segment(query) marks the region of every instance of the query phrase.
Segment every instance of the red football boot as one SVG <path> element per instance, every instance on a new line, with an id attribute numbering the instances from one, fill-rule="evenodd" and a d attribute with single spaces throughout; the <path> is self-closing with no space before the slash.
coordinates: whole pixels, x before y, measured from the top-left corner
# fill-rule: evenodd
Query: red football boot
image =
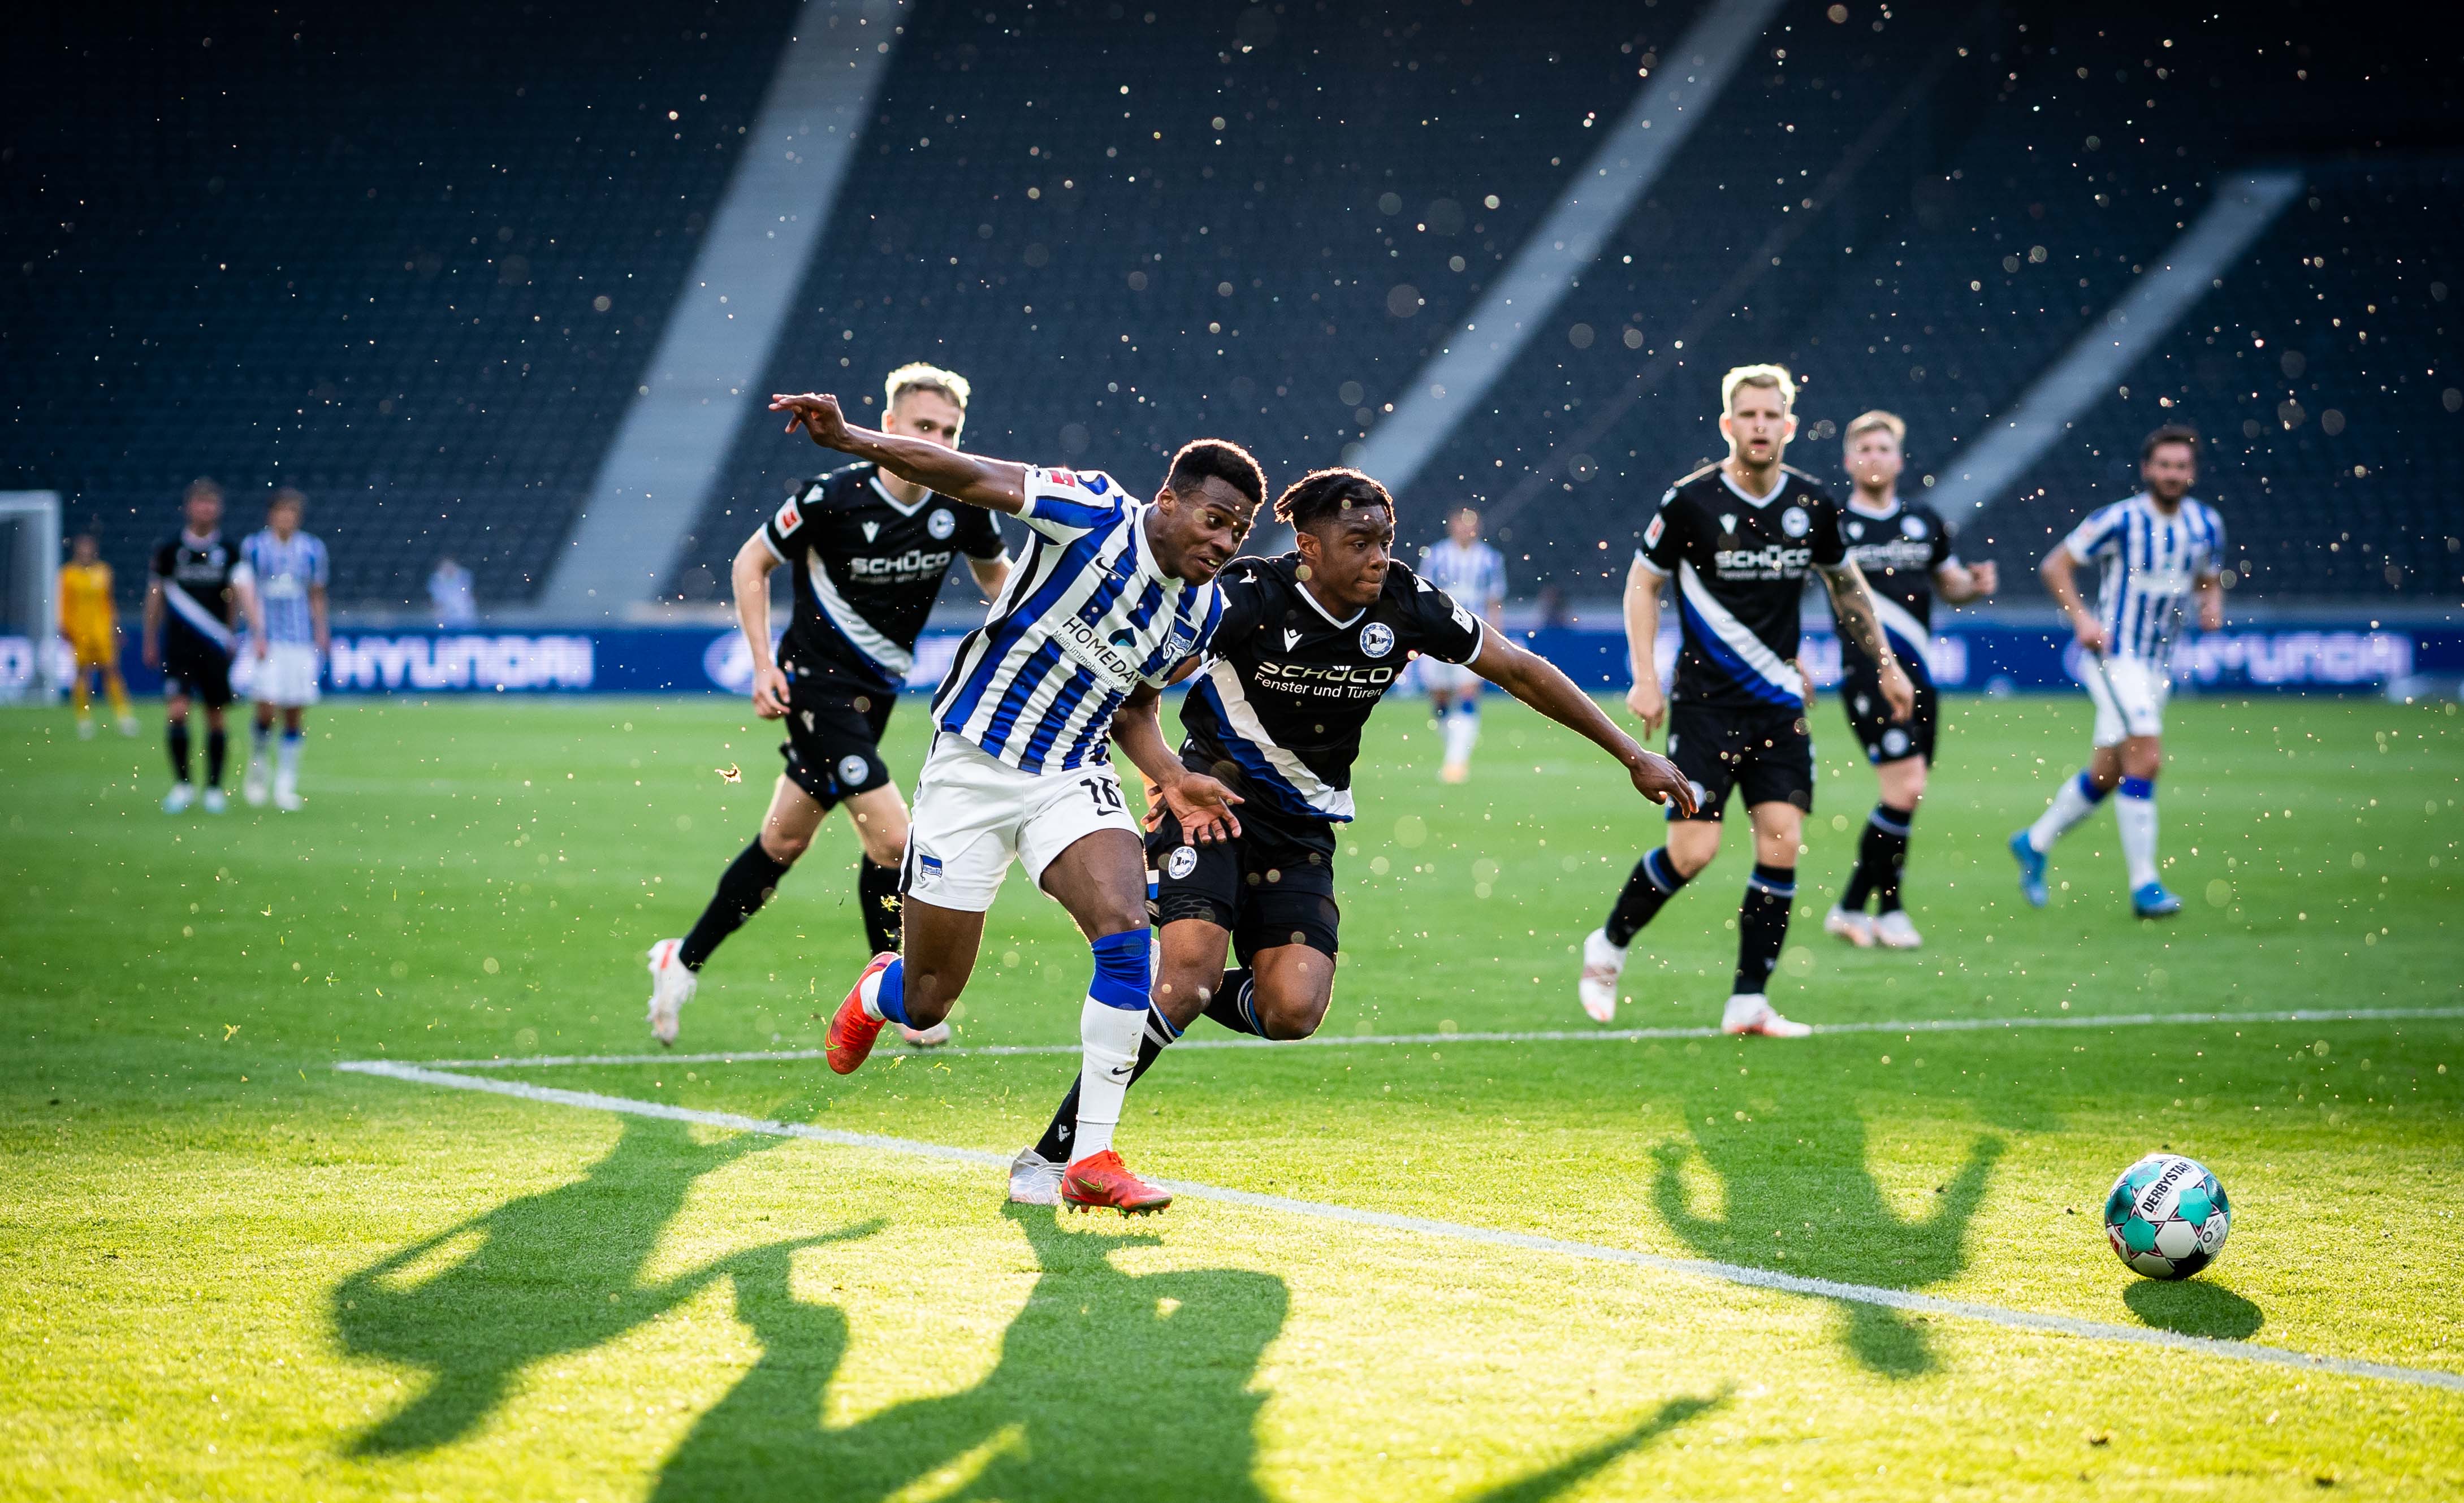
<path id="1" fill-rule="evenodd" d="M 1064 1203 L 1073 1209 L 1114 1208 L 1128 1215 L 1160 1212 L 1172 1204 L 1173 1195 L 1147 1183 L 1129 1170 L 1117 1153 L 1109 1148 L 1071 1163 L 1063 1178 L 1061 1192 Z"/>
<path id="2" fill-rule="evenodd" d="M 825 1035 L 825 1058 L 830 1070 L 841 1075 L 851 1074 L 865 1062 L 884 1026 L 884 1020 L 870 1016 L 864 1008 L 862 986 L 899 957 L 892 953 L 886 952 L 875 955 L 859 976 L 832 1018 Z"/>

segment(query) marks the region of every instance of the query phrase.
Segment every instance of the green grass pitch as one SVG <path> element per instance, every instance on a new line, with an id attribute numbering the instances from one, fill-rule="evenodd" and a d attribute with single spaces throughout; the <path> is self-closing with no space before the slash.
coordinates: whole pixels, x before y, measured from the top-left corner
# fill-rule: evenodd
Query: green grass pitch
<path id="1" fill-rule="evenodd" d="M 66 713 L 0 712 L 0 1498 L 1359 1499 L 2454 1496 L 2464 1492 L 2464 1394 L 2418 1375 L 2464 1375 L 2463 721 L 2448 708 L 2262 698 L 2177 704 L 2163 795 L 2167 878 L 2190 907 L 2166 926 L 2131 920 L 2108 814 L 2057 851 L 2054 905 L 2024 909 L 2000 843 L 2079 762 L 2090 717 L 2080 700 L 1954 701 L 1908 882 L 1924 951 L 1851 952 L 1818 932 L 1874 794 L 1827 697 L 1815 712 L 1824 772 L 1775 1001 L 1815 1023 L 2228 1013 L 2224 1021 L 1756 1040 L 1490 1041 L 1447 1035 L 1590 1028 L 1572 999 L 1575 948 L 1661 822 L 1588 746 L 1494 701 L 1471 783 L 1443 789 L 1420 707 L 1383 712 L 1340 869 L 1346 947 L 1329 1034 L 1434 1040 L 1178 1053 L 1133 1095 L 1122 1144 L 1137 1167 L 1201 1185 L 2413 1370 L 2393 1380 L 2069 1334 L 1195 1197 L 1144 1222 L 1010 1211 L 986 1167 L 338 1071 L 336 1061 L 645 1053 L 643 949 L 686 927 L 766 800 L 777 735 L 719 700 L 344 703 L 314 714 L 302 814 L 163 817 L 157 741 L 76 741 Z M 760 1053 L 810 1047 L 861 958 L 847 834 L 834 825 L 773 906 L 717 955 L 684 1020 L 683 1059 L 487 1069 L 489 1078 L 1004 1154 L 1033 1136 L 1075 1065 L 1066 1055 L 882 1055 L 853 1078 Z M 1088 959 L 1058 910 L 1012 877 L 957 1027 L 964 1046 L 1072 1041 Z M 2106 1251 L 2097 1209 L 2119 1169 L 2167 1144 L 2216 1170 L 2237 1209 L 2225 1258 L 2185 1285 L 2137 1281 Z M 1638 945 L 1621 1027 L 1683 1029 L 1717 1021 L 1746 860 L 1736 839 Z M 2405 1009 L 2445 1015 L 2283 1023 L 2257 1013 Z M 899 712 L 892 764 L 913 775 L 924 716 Z"/>

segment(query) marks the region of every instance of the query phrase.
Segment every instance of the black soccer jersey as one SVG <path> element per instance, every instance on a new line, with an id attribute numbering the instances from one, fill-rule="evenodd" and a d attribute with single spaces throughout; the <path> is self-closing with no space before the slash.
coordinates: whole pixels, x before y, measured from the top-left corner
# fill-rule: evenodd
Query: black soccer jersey
<path id="1" fill-rule="evenodd" d="M 1297 553 L 1272 558 L 1237 558 L 1218 578 L 1226 603 L 1206 664 L 1194 678 L 1182 710 L 1184 765 L 1225 778 L 1250 803 L 1283 814 L 1324 821 L 1353 817 L 1352 771 L 1368 716 L 1415 655 L 1426 654 L 1453 664 L 1476 657 L 1485 629 L 1472 614 L 1398 561 L 1390 563 L 1377 601 L 1343 620 L 1332 616 L 1299 583 Z"/>
<path id="2" fill-rule="evenodd" d="M 1003 544 L 989 512 L 930 492 L 912 507 L 894 501 L 872 463 L 858 463 L 805 483 L 763 526 L 761 535 L 778 558 L 801 571 L 794 609 L 781 654 L 806 677 L 816 676 L 859 690 L 896 690 L 913 664 L 913 649 L 950 565 L 960 553 L 985 561 L 1002 555 Z"/>
<path id="3" fill-rule="evenodd" d="M 1793 664 L 1801 643 L 1800 600 L 1806 577 L 1816 566 L 1836 566 L 1845 557 L 1838 504 L 1810 477 L 1785 467 L 1774 491 L 1758 500 L 1737 488 L 1716 464 L 1687 476 L 1670 489 L 1642 533 L 1636 556 L 1654 572 L 1674 577 L 1683 639 L 1671 698 L 1679 702 L 1723 707 L 1803 707 L 1802 684 Z"/>
<path id="4" fill-rule="evenodd" d="M 1957 561 L 1949 528 L 1933 509 L 1921 502 L 1895 501 L 1892 511 L 1879 515 L 1850 505 L 1840 509 L 1840 528 L 1849 556 L 1858 563 L 1869 585 L 1882 627 L 1891 640 L 1893 653 L 1911 675 L 1925 672 L 1926 645 L 1929 642 L 1934 571 Z M 1851 671 L 1869 661 L 1847 632 L 1840 632 L 1842 656 Z"/>
<path id="5" fill-rule="evenodd" d="M 238 549 L 229 544 L 218 532 L 201 540 L 183 531 L 158 545 L 151 558 L 150 573 L 161 584 L 166 607 L 166 648 L 176 653 L 184 641 L 230 653 L 235 647 L 232 624 L 237 604 L 232 585 L 235 577 L 243 577 L 246 566 Z"/>

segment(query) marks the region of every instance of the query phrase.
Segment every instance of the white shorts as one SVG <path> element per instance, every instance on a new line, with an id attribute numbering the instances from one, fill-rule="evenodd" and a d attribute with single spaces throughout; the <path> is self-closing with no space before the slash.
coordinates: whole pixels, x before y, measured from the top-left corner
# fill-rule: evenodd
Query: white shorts
<path id="1" fill-rule="evenodd" d="M 257 659 L 253 645 L 244 642 L 232 664 L 231 680 L 234 696 L 284 708 L 302 708 L 318 704 L 320 660 L 314 644 L 302 643 L 269 643 L 265 659 Z"/>
<path id="2" fill-rule="evenodd" d="M 1074 771 L 1028 773 L 993 757 L 960 736 L 937 733 L 916 780 L 901 891 L 934 906 L 979 913 L 989 910 L 1015 858 L 1038 884 L 1046 866 L 1082 837 L 1102 830 L 1118 830 L 1142 842 L 1142 826 L 1127 806 L 1116 773 L 1108 763 L 1091 763 Z"/>
<path id="3" fill-rule="evenodd" d="M 1454 664 L 1424 656 L 1418 663 L 1421 686 L 1424 691 L 1478 695 L 1485 682 L 1466 664 Z"/>
<path id="4" fill-rule="evenodd" d="M 2079 668 L 2097 711 L 2093 745 L 2100 749 L 2115 746 L 2131 737 L 2154 737 L 2162 734 L 2164 709 L 2169 694 L 2170 676 L 2156 665 L 2138 659 L 2109 655 L 2101 662 L 2090 656 L 2081 657 Z"/>

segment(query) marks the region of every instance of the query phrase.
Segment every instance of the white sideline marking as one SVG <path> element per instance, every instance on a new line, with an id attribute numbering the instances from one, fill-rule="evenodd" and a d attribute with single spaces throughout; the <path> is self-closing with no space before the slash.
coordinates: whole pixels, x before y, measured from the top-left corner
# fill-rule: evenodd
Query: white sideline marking
<path id="1" fill-rule="evenodd" d="M 1978 1032 L 2034 1029 L 2083 1029 L 2238 1022 L 2266 1023 L 2316 1023 L 2464 1018 L 2464 1007 L 2118 1014 L 1901 1020 L 1812 1025 L 1816 1035 Z M 1322 1036 L 1281 1043 L 1244 1036 L 1182 1039 L 1173 1046 L 1174 1055 L 1189 1050 L 1325 1048 L 1498 1043 L 1626 1041 L 1725 1036 L 1715 1026 L 1607 1029 Z M 740 1063 L 807 1060 L 825 1056 L 822 1049 L 688 1054 L 577 1055 L 411 1061 L 439 1069 L 497 1069 L 651 1064 Z M 944 1047 L 919 1052 L 938 1057 L 1078 1055 L 1082 1045 L 1075 1043 Z"/>
<path id="2" fill-rule="evenodd" d="M 1796 1275 L 1712 1260 L 1684 1258 L 1179 1181 L 1155 1181 L 1178 1196 L 1455 1241 L 1633 1266 L 1704 1279 L 1932 1315 L 1969 1318 L 2014 1329 L 2194 1351 L 2215 1357 L 2333 1374 L 2397 1382 L 2464 1392 L 2464 1374 L 2304 1354 L 2253 1342 L 2189 1336 L 2161 1329 L 2125 1326 L 1897 1290 Z M 391 1060 L 337 1061 L 341 1071 L 605 1112 L 690 1122 L 1006 1171 L 1010 1161 L 1000 1154 L 923 1142 L 684 1107 L 659 1102 L 461 1074 Z"/>

